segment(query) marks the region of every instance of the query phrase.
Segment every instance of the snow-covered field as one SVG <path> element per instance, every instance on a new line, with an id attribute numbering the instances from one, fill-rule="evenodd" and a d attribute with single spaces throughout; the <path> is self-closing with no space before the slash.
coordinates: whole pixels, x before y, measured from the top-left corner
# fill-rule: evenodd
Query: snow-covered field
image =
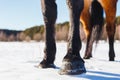
<path id="1" fill-rule="evenodd" d="M 66 53 L 66 47 L 67 43 L 65 42 L 57 42 L 57 51 L 55 63 L 58 68 L 58 69 L 39 69 L 35 67 L 35 66 L 39 64 L 43 57 L 43 53 L 44 43 L 42 42 L 29 42 L 31 43 L 23 42 L 0 42 L 0 80 L 120 80 L 120 42 L 118 41 L 116 42 L 115 43 L 115 47 L 116 57 L 114 62 L 109 62 L 108 59 L 108 44 L 105 42 L 101 42 L 97 45 L 96 49 L 94 46 L 93 54 L 93 58 L 89 60 L 85 60 L 85 64 L 87 71 L 87 73 L 86 74 L 78 75 L 60 75 L 58 74 L 59 68 L 61 66 L 63 57 Z M 81 56 L 83 56 L 85 49 L 85 45 L 83 42 L 82 47 L 82 48 L 80 52 L 81 54 Z"/>

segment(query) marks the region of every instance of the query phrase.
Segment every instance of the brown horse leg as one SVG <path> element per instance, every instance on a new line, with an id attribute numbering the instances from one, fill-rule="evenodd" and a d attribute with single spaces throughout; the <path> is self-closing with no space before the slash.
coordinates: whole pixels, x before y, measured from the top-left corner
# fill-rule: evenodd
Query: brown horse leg
<path id="1" fill-rule="evenodd" d="M 107 23 L 107 27 L 106 25 L 107 30 L 106 28 L 107 32 L 109 41 L 109 61 L 114 61 L 115 54 L 114 49 L 114 40 L 115 28 L 115 24 L 114 23 L 110 24 L 112 23 Z"/>
<path id="2" fill-rule="evenodd" d="M 106 25 L 107 31 L 109 42 L 109 61 L 114 61 L 115 54 L 114 49 L 114 40 L 115 28 L 115 24 L 113 23 L 114 24 L 107 23 L 107 27 Z"/>
<path id="3" fill-rule="evenodd" d="M 90 16 L 89 11 L 87 12 L 83 12 L 81 16 L 81 21 L 83 25 L 84 30 L 87 38 L 87 42 L 86 47 L 85 54 L 83 58 L 86 59 L 90 59 L 88 58 L 92 57 L 92 45 L 94 44 L 90 44 L 90 38 L 91 34 L 89 26 L 90 24 Z M 86 17 L 87 17 L 87 18 L 86 19 Z"/>
<path id="4" fill-rule="evenodd" d="M 53 63 L 54 65 L 54 63 L 56 51 L 56 47 L 54 35 L 55 35 L 55 30 L 54 26 L 57 16 L 57 7 L 55 1 L 56 0 L 41 0 L 42 10 L 43 15 L 46 29 L 46 33 L 45 38 L 46 36 L 45 40 L 46 38 L 45 42 L 46 40 L 45 45 L 46 43 L 45 47 L 46 45 L 44 52 L 44 58 L 41 62 L 39 66 L 42 68 L 54 67 Z"/>
<path id="5" fill-rule="evenodd" d="M 109 11 L 105 10 L 106 14 L 106 19 L 107 23 L 106 28 L 108 36 L 109 42 L 109 61 L 114 61 L 115 54 L 114 47 L 114 38 L 116 27 L 115 28 L 115 23 L 116 9 L 114 5 L 112 8 L 109 8 Z"/>
<path id="6" fill-rule="evenodd" d="M 79 18 L 81 13 L 83 9 L 83 2 L 85 1 L 81 0 L 67 0 L 67 2 L 70 14 L 70 28 L 68 40 L 69 41 L 68 44 L 68 50 L 66 55 L 63 60 L 63 64 L 60 70 L 60 74 L 80 74 L 86 72 L 83 59 L 81 57 L 79 53 L 79 51 L 81 48 L 81 43 L 79 31 Z"/>
<path id="7" fill-rule="evenodd" d="M 93 47 L 89 45 L 90 37 L 91 34 L 90 29 L 90 17 L 89 8 L 91 4 L 91 1 L 89 0 L 84 0 L 84 8 L 81 14 L 80 19 L 81 22 L 83 26 L 83 28 L 87 38 L 87 43 L 84 57 L 82 58 L 87 59 L 91 57 L 92 48 Z"/>
<path id="8" fill-rule="evenodd" d="M 96 43 L 98 41 L 101 35 L 103 22 L 103 9 L 101 5 L 98 1 L 94 0 L 91 4 L 91 9 L 90 7 L 88 8 L 92 11 L 89 12 L 89 11 L 85 14 L 91 15 L 87 18 L 89 21 L 86 20 L 86 23 L 89 22 L 89 25 L 86 26 L 90 28 L 88 29 L 86 29 L 89 34 L 87 36 L 87 44 L 84 58 L 86 59 L 90 59 L 88 58 L 92 57 L 92 51 L 93 43 L 96 39 Z"/>
<path id="9" fill-rule="evenodd" d="M 86 59 L 90 59 L 92 56 L 92 50 L 93 42 L 90 41 L 91 35 L 91 31 L 90 33 L 87 37 L 87 43 L 86 47 L 85 54 L 83 58 Z"/>

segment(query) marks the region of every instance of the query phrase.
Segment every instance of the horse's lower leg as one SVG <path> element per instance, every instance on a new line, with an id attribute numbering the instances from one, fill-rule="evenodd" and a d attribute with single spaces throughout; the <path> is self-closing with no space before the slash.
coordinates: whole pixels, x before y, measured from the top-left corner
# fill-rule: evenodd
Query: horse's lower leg
<path id="1" fill-rule="evenodd" d="M 63 64 L 61 70 L 60 69 L 60 74 L 80 74 L 86 71 L 84 66 L 84 62 L 79 53 L 79 51 L 81 48 L 81 43 L 79 31 L 79 19 L 81 12 L 83 8 L 83 0 L 67 0 L 68 7 L 70 12 L 70 27 L 68 41 L 69 41 L 68 44 L 68 48 L 67 48 L 68 50 L 66 55 L 63 60 Z"/>
<path id="2" fill-rule="evenodd" d="M 89 33 L 89 35 L 87 37 L 87 43 L 86 47 L 85 54 L 83 58 L 86 59 L 90 59 L 92 56 L 92 51 L 93 41 L 90 40 L 91 36 L 91 33 Z"/>
<path id="3" fill-rule="evenodd" d="M 54 63 L 56 50 L 55 37 L 54 39 L 55 33 L 55 27 L 54 27 L 57 16 L 57 7 L 55 1 L 56 0 L 41 0 L 42 9 L 45 25 L 46 29 L 46 33 L 45 38 L 45 40 L 46 38 L 45 43 L 44 58 L 40 64 L 40 66 L 44 68 L 51 67 L 50 65 Z"/>
<path id="4" fill-rule="evenodd" d="M 91 4 L 91 8 L 89 9 L 92 11 L 87 14 L 91 13 L 90 14 L 90 20 L 89 18 L 90 22 L 90 25 L 87 26 L 90 28 L 89 31 L 89 35 L 87 37 L 87 43 L 86 50 L 84 58 L 86 59 L 90 59 L 88 58 L 92 57 L 92 49 L 93 43 L 95 40 L 98 41 L 101 35 L 103 22 L 103 9 L 101 5 L 98 1 L 94 0 Z"/>
<path id="5" fill-rule="evenodd" d="M 64 58 L 64 60 L 72 61 L 70 60 L 72 60 L 71 57 L 73 56 L 75 56 L 81 59 L 79 52 L 81 48 L 81 41 L 79 31 L 79 19 L 81 12 L 83 8 L 83 0 L 75 0 L 77 1 L 71 0 L 67 0 L 68 7 L 70 12 L 70 26 L 68 38 L 68 43 L 67 50 L 68 48 L 67 54 Z M 69 56 L 70 54 L 71 56 L 70 58 Z"/>
<path id="6" fill-rule="evenodd" d="M 85 34 L 86 34 L 87 39 L 87 43 L 84 57 L 82 58 L 87 59 L 88 59 L 92 56 L 91 51 L 92 53 L 92 45 L 90 45 L 90 38 L 91 34 L 90 29 L 90 18 L 89 7 L 91 6 L 87 6 L 87 2 L 85 3 L 86 5 L 84 5 L 85 7 L 81 14 L 80 19 L 81 22 L 83 26 Z M 88 4 L 90 4 L 89 2 Z"/>
<path id="7" fill-rule="evenodd" d="M 115 28 L 115 24 L 107 24 L 106 29 L 107 27 L 107 31 L 109 42 L 109 61 L 114 61 L 115 54 L 114 49 L 114 40 Z"/>
<path id="8" fill-rule="evenodd" d="M 91 17 L 87 17 L 88 20 L 86 20 L 86 16 L 84 20 L 83 18 L 83 20 L 85 24 L 83 25 L 85 33 L 87 38 L 87 42 L 86 47 L 85 54 L 83 58 L 86 59 L 90 59 L 88 58 L 92 57 L 92 52 L 93 40 L 92 42 L 90 41 L 91 35 L 91 33 L 89 25 L 90 20 L 88 19 Z M 89 14 L 88 12 L 87 14 Z"/>
<path id="9" fill-rule="evenodd" d="M 115 56 L 114 45 L 114 37 L 116 28 L 115 23 L 116 9 L 117 4 L 117 0 L 113 1 L 113 4 L 111 4 L 110 3 L 106 6 L 104 7 L 106 15 L 106 21 L 107 23 L 106 28 L 107 32 L 109 41 L 109 59 L 110 61 L 114 61 Z"/>

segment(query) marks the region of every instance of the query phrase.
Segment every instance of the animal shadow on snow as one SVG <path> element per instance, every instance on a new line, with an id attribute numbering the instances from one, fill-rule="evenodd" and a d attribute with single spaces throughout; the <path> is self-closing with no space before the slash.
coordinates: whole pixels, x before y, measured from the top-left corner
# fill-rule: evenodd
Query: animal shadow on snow
<path id="1" fill-rule="evenodd" d="M 75 75 L 73 77 L 86 78 L 91 80 L 120 80 L 120 74 L 108 73 L 107 72 L 101 72 L 101 71 L 90 71 L 90 70 L 87 71 L 88 73 L 92 73 L 92 75 L 86 73 L 85 75 Z M 96 76 L 95 74 L 97 74 Z M 93 75 L 94 74 L 94 75 Z"/>
<path id="2" fill-rule="evenodd" d="M 38 66 L 40 61 L 39 60 L 33 61 L 34 60 L 30 60 L 25 63 L 35 64 L 37 64 L 33 66 L 36 67 Z M 61 68 L 55 65 L 55 68 L 53 69 L 59 69 Z"/>

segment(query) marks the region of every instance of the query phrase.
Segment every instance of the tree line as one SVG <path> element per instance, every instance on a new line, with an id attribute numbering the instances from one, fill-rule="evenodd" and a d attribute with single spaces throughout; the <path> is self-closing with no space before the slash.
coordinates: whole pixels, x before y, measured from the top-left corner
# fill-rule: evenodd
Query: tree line
<path id="1" fill-rule="evenodd" d="M 45 38 L 45 29 L 44 25 L 39 25 L 41 26 L 34 26 L 24 30 L 24 31 L 8 30 L 1 29 L 0 32 L 0 41 L 29 41 L 33 40 L 35 41 L 39 41 L 43 40 L 44 42 Z M 56 35 L 55 36 L 56 40 L 61 41 L 59 40 L 63 40 L 66 41 L 68 36 L 69 28 L 69 22 L 65 22 L 63 23 L 59 23 L 55 25 L 55 31 Z M 120 40 L 120 16 L 119 16 L 117 17 L 116 18 L 116 29 L 115 38 L 116 40 Z M 80 35 L 82 40 L 85 41 L 86 41 L 86 37 L 83 29 L 81 25 L 80 27 Z M 103 33 L 101 37 L 102 40 L 107 40 L 107 37 L 106 28 L 104 24 Z"/>

